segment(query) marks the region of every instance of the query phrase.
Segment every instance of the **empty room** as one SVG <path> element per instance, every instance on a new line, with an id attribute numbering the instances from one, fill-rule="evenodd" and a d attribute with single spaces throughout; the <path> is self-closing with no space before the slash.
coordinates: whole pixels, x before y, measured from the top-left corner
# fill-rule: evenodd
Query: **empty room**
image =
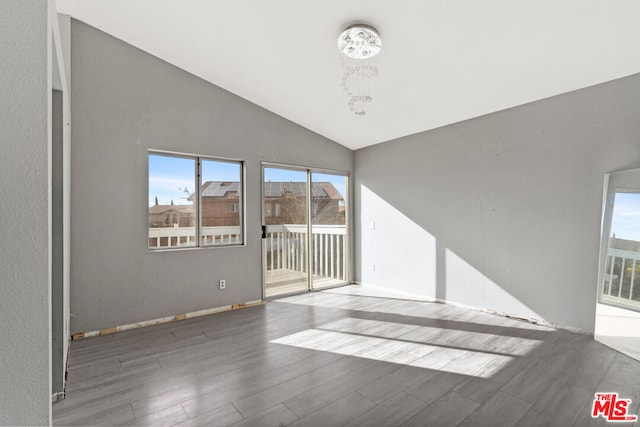
<path id="1" fill-rule="evenodd" d="M 0 118 L 2 184 L 0 266 L 0 425 L 255 426 L 534 426 L 640 425 L 640 138 L 640 5 L 633 1 L 490 2 L 382 1 L 323 2 L 293 1 L 6 0 L 0 3 L 0 92 L 5 103 Z"/>

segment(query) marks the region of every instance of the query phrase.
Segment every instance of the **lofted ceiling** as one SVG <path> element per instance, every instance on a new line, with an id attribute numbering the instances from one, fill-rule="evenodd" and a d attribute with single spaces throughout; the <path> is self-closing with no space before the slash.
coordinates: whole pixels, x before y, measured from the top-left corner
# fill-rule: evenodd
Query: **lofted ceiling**
<path id="1" fill-rule="evenodd" d="M 636 0 L 431 0 L 322 0 L 56 0 L 58 11 L 91 25 L 353 150 L 640 72 L 640 2 Z M 382 38 L 382 51 L 376 58 L 379 75 L 370 82 L 372 101 L 365 116 L 356 116 L 347 107 L 348 100 L 341 87 L 343 70 L 336 38 L 347 25 L 357 22 L 367 23 L 377 28 Z"/>

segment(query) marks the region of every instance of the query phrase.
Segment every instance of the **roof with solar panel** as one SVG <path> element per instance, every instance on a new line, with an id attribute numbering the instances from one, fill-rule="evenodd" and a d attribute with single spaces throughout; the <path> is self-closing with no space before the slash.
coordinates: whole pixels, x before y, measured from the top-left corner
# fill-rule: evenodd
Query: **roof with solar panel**
<path id="1" fill-rule="evenodd" d="M 290 194 L 291 197 L 305 197 L 306 193 L 306 182 L 264 182 L 264 197 L 269 198 L 280 198 Z M 223 198 L 236 197 L 240 188 L 239 182 L 227 181 L 208 181 L 202 184 L 202 197 Z M 324 198 L 338 200 L 342 200 L 343 198 L 331 182 L 314 182 L 312 185 L 312 196 L 315 198 Z"/>
<path id="2" fill-rule="evenodd" d="M 236 196 L 240 189 L 239 182 L 227 181 L 208 181 L 203 184 L 201 196 L 204 197 L 223 197 Z M 227 194 L 229 193 L 236 193 L 234 194 Z"/>

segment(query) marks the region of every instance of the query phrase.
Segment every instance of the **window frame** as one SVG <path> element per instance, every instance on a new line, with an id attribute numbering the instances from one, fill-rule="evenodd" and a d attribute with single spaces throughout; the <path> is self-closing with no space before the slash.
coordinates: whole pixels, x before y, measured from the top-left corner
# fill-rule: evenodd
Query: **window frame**
<path id="1" fill-rule="evenodd" d="M 201 155 L 161 150 L 149 149 L 147 152 L 147 195 L 149 195 L 149 164 L 150 156 L 163 156 L 171 158 L 178 158 L 194 160 L 195 165 L 194 170 L 194 181 L 196 187 L 194 191 L 194 213 L 195 245 L 182 247 L 178 246 L 149 246 L 149 227 L 147 227 L 147 250 L 153 252 L 157 252 L 179 250 L 188 250 L 231 247 L 246 246 L 245 211 L 245 161 L 240 159 L 236 159 L 205 155 Z M 214 244 L 205 244 L 202 240 L 202 198 L 201 194 L 202 188 L 202 161 L 208 161 L 221 162 L 235 164 L 239 166 L 239 194 L 238 198 L 239 230 L 240 237 L 239 241 Z M 149 214 L 149 206 L 147 206 L 147 218 Z"/>

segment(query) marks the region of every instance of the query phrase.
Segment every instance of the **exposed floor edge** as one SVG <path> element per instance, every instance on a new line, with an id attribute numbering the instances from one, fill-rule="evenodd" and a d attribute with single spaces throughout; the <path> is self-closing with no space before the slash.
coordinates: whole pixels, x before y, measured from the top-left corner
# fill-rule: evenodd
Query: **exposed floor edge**
<path id="1" fill-rule="evenodd" d="M 414 294 L 392 291 L 398 294 L 396 298 L 385 296 L 385 298 L 414 300 L 419 301 L 441 303 L 494 315 L 522 321 L 533 324 L 567 331 L 584 335 L 593 336 L 592 332 L 579 328 L 557 324 L 543 319 L 523 317 L 512 313 L 503 312 L 476 306 L 467 305 L 447 300 L 436 298 L 430 298 L 421 296 Z M 371 285 L 360 282 L 353 282 L 355 284 L 378 290 L 390 292 L 391 290 L 387 288 Z"/>
<path id="2" fill-rule="evenodd" d="M 80 339 L 102 335 L 106 335 L 128 330 L 151 326 L 194 318 L 213 314 L 235 310 L 258 305 L 265 304 L 264 300 L 254 300 L 243 303 L 229 305 L 190 312 L 178 314 L 150 320 L 122 325 L 112 327 L 88 332 L 83 332 L 72 335 L 71 339 L 75 341 Z"/>
<path id="3" fill-rule="evenodd" d="M 445 300 L 437 299 L 437 302 L 447 304 L 458 307 L 483 312 L 489 314 L 521 321 L 550 328 L 564 330 L 583 335 L 593 336 L 593 333 L 580 328 L 562 325 L 544 320 L 544 319 L 522 317 L 518 315 L 485 308 L 467 305 Z"/>

